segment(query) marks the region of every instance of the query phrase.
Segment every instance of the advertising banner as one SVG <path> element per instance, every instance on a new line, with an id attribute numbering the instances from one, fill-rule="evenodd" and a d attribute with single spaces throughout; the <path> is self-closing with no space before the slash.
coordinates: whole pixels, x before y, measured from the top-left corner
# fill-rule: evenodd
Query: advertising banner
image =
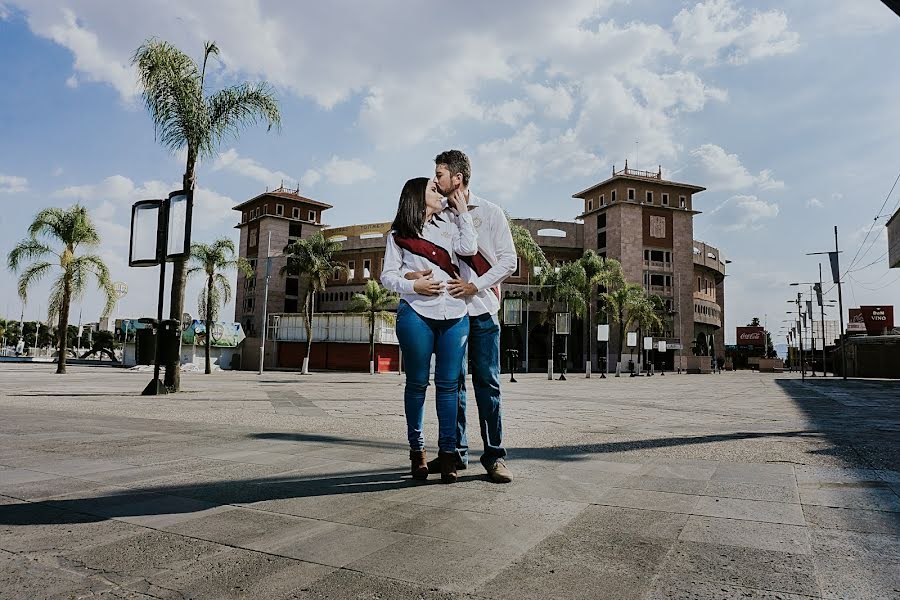
<path id="1" fill-rule="evenodd" d="M 867 333 L 870 335 L 881 335 L 894 328 L 893 305 L 883 305 L 881 306 L 860 306 L 860 309 Z"/>
<path id="2" fill-rule="evenodd" d="M 749 346 L 754 346 L 765 347 L 766 341 L 765 331 L 763 327 L 737 327 L 736 339 L 738 345 Z"/>

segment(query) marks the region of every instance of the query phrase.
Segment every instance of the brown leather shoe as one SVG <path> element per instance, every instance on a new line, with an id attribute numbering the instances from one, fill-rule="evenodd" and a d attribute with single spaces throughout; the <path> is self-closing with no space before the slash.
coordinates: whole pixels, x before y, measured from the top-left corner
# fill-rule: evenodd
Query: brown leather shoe
<path id="1" fill-rule="evenodd" d="M 439 458 L 441 469 L 441 482 L 447 484 L 457 482 L 457 457 L 456 453 L 450 452 L 439 452 Z"/>
<path id="2" fill-rule="evenodd" d="M 427 479 L 429 471 L 428 465 L 426 461 L 426 452 L 424 449 L 418 451 L 414 450 L 410 450 L 411 474 L 413 478 L 422 480 Z"/>
<path id="3" fill-rule="evenodd" d="M 498 459 L 494 464 L 486 468 L 489 478 L 496 483 L 509 483 L 513 480 L 513 475 L 506 465 L 504 459 Z"/>
<path id="4" fill-rule="evenodd" d="M 436 474 L 441 473 L 441 466 L 440 459 L 441 458 L 437 457 L 427 462 L 428 468 L 428 472 L 431 474 Z M 456 467 L 457 470 L 467 470 L 467 464 L 459 459 L 457 454 Z"/>

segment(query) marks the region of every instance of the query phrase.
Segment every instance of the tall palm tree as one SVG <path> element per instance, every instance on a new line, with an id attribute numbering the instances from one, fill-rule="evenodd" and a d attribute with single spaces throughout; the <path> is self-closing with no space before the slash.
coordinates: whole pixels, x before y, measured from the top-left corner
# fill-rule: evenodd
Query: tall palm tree
<path id="1" fill-rule="evenodd" d="M 206 285 L 198 299 L 198 311 L 204 316 L 206 332 L 205 339 L 205 374 L 211 374 L 210 352 L 213 323 L 217 318 L 219 307 L 230 302 L 232 292 L 230 282 L 222 271 L 237 269 L 250 278 L 254 273 L 248 261 L 236 255 L 234 244 L 230 239 L 222 237 L 211 244 L 195 243 L 191 245 L 189 261 L 193 264 L 188 270 L 188 275 L 203 272 L 206 277 Z"/>
<path id="2" fill-rule="evenodd" d="M 582 292 L 587 303 L 586 320 L 586 329 L 583 338 L 583 346 L 586 377 L 589 373 L 591 364 L 591 353 L 590 346 L 593 333 L 593 314 L 594 310 L 593 297 L 594 290 L 598 285 L 606 289 L 617 287 L 624 283 L 624 273 L 619 261 L 601 256 L 589 248 L 579 260 L 585 272 L 585 286 Z"/>
<path id="3" fill-rule="evenodd" d="M 608 314 L 612 316 L 618 331 L 618 363 L 621 363 L 627 329 L 633 324 L 630 318 L 633 306 L 640 301 L 644 294 L 644 290 L 640 285 L 623 281 L 619 285 L 608 288 L 600 297 L 601 302 Z"/>
<path id="4" fill-rule="evenodd" d="M 547 344 L 549 349 L 548 364 L 548 379 L 552 379 L 553 372 L 554 340 L 556 333 L 556 316 L 558 312 L 558 305 L 564 304 L 570 312 L 580 317 L 584 314 L 587 304 L 584 297 L 583 291 L 585 284 L 585 270 L 578 261 L 565 264 L 557 268 L 546 268 L 541 270 L 540 284 L 542 288 L 542 296 L 547 305 L 541 315 L 541 324 L 548 324 L 548 340 Z"/>
<path id="5" fill-rule="evenodd" d="M 302 292 L 302 301 L 308 345 L 306 355 L 304 359 L 302 373 L 307 374 L 312 341 L 312 302 L 314 295 L 323 291 L 335 272 L 343 273 L 347 271 L 347 266 L 333 257 L 343 247 L 340 243 L 326 239 L 322 233 L 318 232 L 310 238 L 297 240 L 283 248 L 288 263 L 280 270 L 282 275 L 299 275 Z"/>
<path id="6" fill-rule="evenodd" d="M 628 308 L 628 327 L 636 325 L 639 331 L 640 342 L 642 350 L 647 350 L 643 346 L 643 340 L 644 334 L 651 334 L 655 331 L 661 331 L 664 326 L 663 319 L 659 316 L 665 311 L 665 305 L 663 300 L 659 296 L 643 290 L 642 294 L 636 297 Z"/>
<path id="7" fill-rule="evenodd" d="M 14 272 L 23 267 L 25 262 L 32 262 L 22 272 L 18 281 L 18 292 L 23 302 L 27 301 L 28 290 L 31 285 L 58 267 L 59 273 L 50 290 L 48 314 L 48 320 L 58 319 L 57 335 L 58 345 L 57 374 L 66 373 L 69 315 L 71 303 L 82 298 L 87 288 L 89 275 L 95 277 L 99 288 L 103 293 L 106 300 L 102 316 L 108 315 L 115 305 L 116 296 L 108 269 L 100 257 L 94 254 L 77 255 L 80 247 L 93 248 L 99 245 L 100 239 L 87 211 L 83 206 L 77 204 L 68 209 L 50 208 L 41 210 L 35 217 L 28 230 L 29 237 L 21 241 L 9 252 L 7 260 L 8 268 Z M 59 243 L 61 247 L 53 248 L 53 243 Z"/>
<path id="8" fill-rule="evenodd" d="M 172 151 L 186 150 L 186 165 L 183 177 L 183 190 L 193 190 L 195 186 L 195 168 L 199 159 L 212 157 L 223 139 L 237 136 L 243 126 L 266 122 L 269 129 L 280 127 L 281 117 L 273 90 L 266 82 L 243 83 L 208 94 L 204 88 L 207 65 L 210 56 L 219 54 L 219 47 L 213 42 L 206 42 L 202 64 L 200 68 L 191 57 L 167 42 L 149 38 L 135 52 L 131 61 L 138 69 L 144 102 L 151 116 L 156 137 L 162 145 Z M 183 312 L 186 275 L 184 261 L 176 261 L 173 266 L 173 280 L 170 304 L 170 318 L 180 320 Z M 180 371 L 177 367 L 166 370 L 166 385 L 176 390 L 180 387 Z"/>
<path id="9" fill-rule="evenodd" d="M 374 374 L 375 351 L 374 346 L 374 334 L 376 320 L 380 317 L 390 325 L 394 324 L 397 315 L 389 310 L 394 308 L 399 300 L 398 296 L 381 286 L 377 280 L 371 279 L 367 281 L 363 293 L 354 294 L 349 305 L 349 312 L 364 314 L 369 328 L 370 364 L 370 374 Z"/>
<path id="10" fill-rule="evenodd" d="M 515 249 L 518 256 L 523 259 L 532 267 L 539 267 L 542 272 L 550 266 L 543 251 L 533 237 L 528 229 L 514 222 L 508 213 L 506 215 L 512 236 Z"/>

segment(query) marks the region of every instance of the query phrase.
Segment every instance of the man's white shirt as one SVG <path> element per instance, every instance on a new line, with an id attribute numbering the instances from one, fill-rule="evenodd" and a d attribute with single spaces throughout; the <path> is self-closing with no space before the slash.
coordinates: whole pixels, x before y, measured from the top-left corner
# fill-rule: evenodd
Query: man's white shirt
<path id="1" fill-rule="evenodd" d="M 460 261 L 461 276 L 463 280 L 473 283 L 478 290 L 477 294 L 468 299 L 468 313 L 471 317 L 486 314 L 497 314 L 500 308 L 499 285 L 517 270 L 518 260 L 507 218 L 503 210 L 497 205 L 477 196 L 470 191 L 467 204 L 477 235 L 478 250 L 492 266 L 487 272 L 479 276 L 464 262 Z M 497 295 L 491 288 L 497 288 Z"/>

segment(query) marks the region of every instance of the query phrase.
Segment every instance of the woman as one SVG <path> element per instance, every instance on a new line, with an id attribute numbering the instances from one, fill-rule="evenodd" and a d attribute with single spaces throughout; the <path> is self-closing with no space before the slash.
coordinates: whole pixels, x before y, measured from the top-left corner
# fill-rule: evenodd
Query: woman
<path id="1" fill-rule="evenodd" d="M 388 289 L 399 293 L 401 298 L 397 311 L 397 333 L 403 355 L 406 374 L 404 398 L 412 476 L 418 479 L 427 479 L 428 472 L 423 433 L 423 412 L 432 354 L 436 355 L 435 364 L 436 403 L 439 426 L 438 448 L 442 483 L 456 482 L 456 423 L 459 383 L 469 330 L 466 299 L 452 297 L 445 289 L 445 282 L 459 276 L 456 255 L 473 255 L 477 253 L 477 235 L 463 195 L 456 192 L 448 201 L 450 210 L 444 210 L 442 196 L 429 178 L 415 178 L 406 182 L 401 193 L 397 213 L 387 240 L 381 283 Z M 406 279 L 404 275 L 414 271 L 427 271 L 426 276 L 413 280 Z"/>

